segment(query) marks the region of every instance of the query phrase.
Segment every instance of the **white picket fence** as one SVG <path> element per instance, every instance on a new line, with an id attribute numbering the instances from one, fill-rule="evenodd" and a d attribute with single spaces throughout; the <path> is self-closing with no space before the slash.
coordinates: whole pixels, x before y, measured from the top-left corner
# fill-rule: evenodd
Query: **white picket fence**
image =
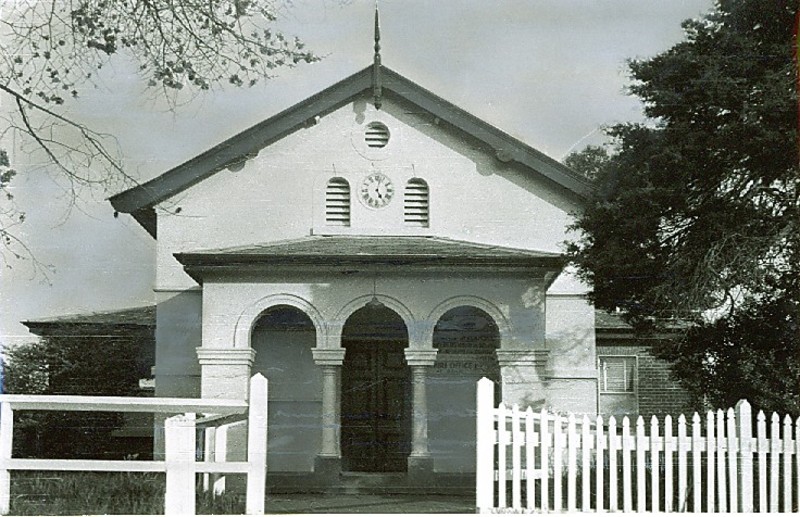
<path id="1" fill-rule="evenodd" d="M 247 478 L 246 497 L 246 513 L 251 514 L 264 514 L 264 505 L 266 473 L 268 382 L 262 375 L 257 374 L 250 380 L 250 401 L 210 399 L 27 395 L 0 395 L 0 514 L 7 515 L 10 510 L 11 471 L 90 471 L 113 472 L 166 472 L 166 480 L 164 508 L 166 515 L 195 515 L 195 500 L 196 474 L 204 474 L 203 487 L 209 488 L 209 474 L 245 474 Z M 164 461 L 56 459 L 28 459 L 12 458 L 13 428 L 13 410 L 40 411 L 89 411 L 166 414 L 175 415 L 165 419 L 165 456 Z M 225 461 L 226 449 L 225 439 L 228 427 L 247 420 L 247 461 Z M 199 442 L 205 445 L 204 462 L 196 462 L 197 428 L 205 429 L 205 438 Z M 220 491 L 218 482 L 214 491 Z"/>
<path id="2" fill-rule="evenodd" d="M 793 422 L 787 414 L 782 421 L 777 414 L 773 414 L 769 426 L 763 411 L 757 415 L 754 437 L 751 407 L 747 401 L 741 400 L 733 410 L 710 412 L 703 418 L 695 412 L 689 423 L 683 414 L 678 417 L 676 435 L 671 416 L 664 417 L 663 428 L 656 417 L 651 418 L 648 431 L 642 416 L 632 425 L 627 417 L 622 418 L 621 429 L 613 417 L 592 419 L 523 410 L 501 404 L 495 409 L 493 382 L 485 378 L 478 381 L 477 404 L 477 454 L 476 505 L 479 512 L 533 511 L 540 512 L 754 512 L 796 512 L 800 495 L 800 418 Z"/>

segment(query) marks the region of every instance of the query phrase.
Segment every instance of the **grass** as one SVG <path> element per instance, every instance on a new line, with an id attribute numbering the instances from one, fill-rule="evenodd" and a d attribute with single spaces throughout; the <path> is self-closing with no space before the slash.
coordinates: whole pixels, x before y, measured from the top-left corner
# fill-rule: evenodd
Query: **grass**
<path id="1" fill-rule="evenodd" d="M 19 472 L 12 475 L 11 492 L 11 515 L 75 515 L 98 514 L 142 514 L 147 515 L 164 514 L 164 492 L 165 474 L 147 473 L 46 472 Z M 214 498 L 210 494 L 197 490 L 197 514 L 244 514 L 244 503 L 240 497 L 228 494 Z"/>

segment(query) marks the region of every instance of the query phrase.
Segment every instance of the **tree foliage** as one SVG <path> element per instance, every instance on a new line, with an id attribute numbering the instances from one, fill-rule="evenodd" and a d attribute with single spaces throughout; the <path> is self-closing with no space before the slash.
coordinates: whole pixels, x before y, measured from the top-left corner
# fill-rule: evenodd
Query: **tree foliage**
<path id="1" fill-rule="evenodd" d="M 150 369 L 154 362 L 154 341 L 152 329 L 140 330 L 110 327 L 104 328 L 65 325 L 37 342 L 11 347 L 4 351 L 2 387 L 3 393 L 75 395 L 140 396 L 139 379 L 150 377 Z M 93 457 L 124 454 L 121 443 L 114 444 L 112 432 L 123 424 L 120 413 L 84 412 L 20 412 L 15 418 L 15 453 L 24 456 L 64 458 L 73 457 Z"/>
<path id="2" fill-rule="evenodd" d="M 594 181 L 597 177 L 607 165 L 609 158 L 608 150 L 604 146 L 589 145 L 580 151 L 569 154 L 564 160 L 564 164 L 573 170 L 582 174 L 587 178 Z"/>
<path id="3" fill-rule="evenodd" d="M 97 87 L 98 71 L 115 59 L 126 59 L 135 63 L 141 79 L 151 88 L 174 100 L 173 94 L 180 90 L 203 91 L 218 85 L 251 86 L 273 74 L 277 68 L 318 60 L 297 38 L 288 37 L 273 28 L 282 4 L 266 0 L 64 0 L 50 2 L 37 0 L 6 3 L 0 21 L 0 100 L 5 101 L 7 129 L 1 135 L 7 140 L 14 139 L 28 145 L 26 153 L 36 149 L 43 153 L 49 163 L 47 169 L 58 174 L 72 197 L 84 186 L 113 190 L 134 184 L 136 179 L 126 172 L 112 136 L 95 131 L 71 115 L 71 102 L 78 98 L 86 87 Z M 6 186 L 13 173 L 4 151 L 0 160 L 0 188 L 6 196 L 0 215 L 0 236 L 6 251 L 18 257 L 29 254 L 14 229 L 25 217 L 15 208 Z"/>
<path id="4" fill-rule="evenodd" d="M 673 362 L 673 372 L 692 392 L 716 405 L 725 405 L 745 394 L 766 408 L 799 412 L 800 404 L 798 310 L 800 265 L 800 181 L 798 176 L 796 67 L 793 61 L 794 29 L 797 1 L 720 0 L 709 16 L 684 22 L 685 40 L 651 59 L 630 61 L 631 92 L 643 100 L 648 124 L 619 124 L 608 129 L 615 150 L 597 175 L 598 195 L 574 226 L 583 236 L 568 247 L 582 277 L 593 286 L 593 300 L 599 308 L 622 308 L 628 320 L 642 331 L 668 320 L 677 318 L 689 324 L 679 339 L 661 347 L 659 353 Z"/>

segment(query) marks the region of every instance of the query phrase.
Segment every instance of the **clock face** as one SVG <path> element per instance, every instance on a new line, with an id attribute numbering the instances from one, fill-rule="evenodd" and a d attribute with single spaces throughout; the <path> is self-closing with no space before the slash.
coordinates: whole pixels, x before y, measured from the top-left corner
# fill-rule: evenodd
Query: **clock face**
<path id="1" fill-rule="evenodd" d="M 394 187 L 390 179 L 382 173 L 372 173 L 364 179 L 360 188 L 360 198 L 365 205 L 371 208 L 382 208 L 389 204 L 394 194 Z"/>

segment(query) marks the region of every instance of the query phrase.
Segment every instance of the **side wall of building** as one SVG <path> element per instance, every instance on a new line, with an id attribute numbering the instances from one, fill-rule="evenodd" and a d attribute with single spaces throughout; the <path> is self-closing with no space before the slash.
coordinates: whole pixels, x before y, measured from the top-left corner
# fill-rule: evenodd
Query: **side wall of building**
<path id="1" fill-rule="evenodd" d="M 667 362 L 657 358 L 651 354 L 651 346 L 628 336 L 602 337 L 598 335 L 597 357 L 635 357 L 636 362 L 635 373 L 635 386 L 632 405 L 622 402 L 622 396 L 599 393 L 600 414 L 619 416 L 629 411 L 622 411 L 626 406 L 633 410 L 629 414 L 640 415 L 648 419 L 653 415 L 662 418 L 666 415 L 690 414 L 697 409 L 693 399 L 671 376 Z"/>

